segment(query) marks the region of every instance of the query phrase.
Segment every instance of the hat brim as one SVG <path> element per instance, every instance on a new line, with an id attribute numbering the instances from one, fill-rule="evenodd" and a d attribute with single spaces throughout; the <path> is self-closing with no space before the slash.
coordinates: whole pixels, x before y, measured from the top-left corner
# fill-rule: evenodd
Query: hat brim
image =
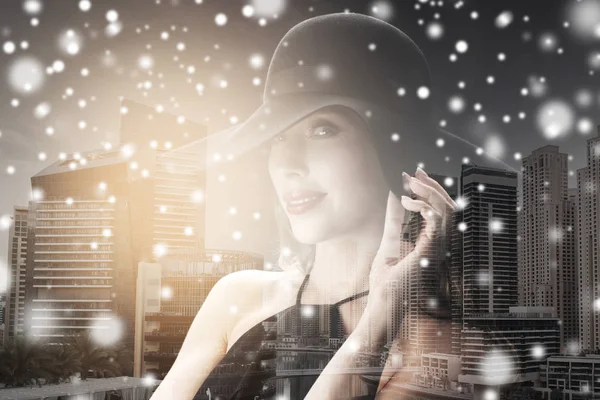
<path id="1" fill-rule="evenodd" d="M 236 157 L 254 149 L 295 124 L 304 118 L 324 107 L 335 105 L 345 105 L 356 110 L 365 109 L 369 106 L 360 100 L 348 97 L 322 94 L 303 93 L 299 94 L 279 96 L 276 102 L 265 102 L 244 122 L 226 130 L 210 135 L 207 140 L 212 151 Z"/>
<path id="2" fill-rule="evenodd" d="M 356 98 L 318 93 L 302 93 L 300 94 L 278 96 L 276 102 L 265 102 L 257 109 L 242 123 L 210 135 L 206 139 L 207 149 L 214 154 L 236 158 L 259 147 L 272 138 L 311 114 L 327 106 L 339 105 L 348 106 L 364 117 L 366 112 L 378 114 L 382 118 L 402 118 L 401 114 L 394 113 L 389 110 Z M 432 124 L 427 127 L 428 132 L 421 132 L 426 146 L 433 146 L 436 139 L 441 138 L 458 145 L 470 147 L 472 151 L 479 147 L 444 129 Z M 503 164 L 511 169 L 514 169 L 495 157 L 489 156 L 494 160 Z M 214 157 L 207 157 L 208 169 Z"/>

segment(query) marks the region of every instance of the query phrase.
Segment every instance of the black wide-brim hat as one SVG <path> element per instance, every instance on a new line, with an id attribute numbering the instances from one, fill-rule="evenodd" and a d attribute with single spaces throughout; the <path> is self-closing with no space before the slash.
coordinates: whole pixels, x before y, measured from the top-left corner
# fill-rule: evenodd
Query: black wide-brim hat
<path id="1" fill-rule="evenodd" d="M 428 64 L 421 50 L 409 37 L 396 27 L 382 20 L 362 14 L 344 12 L 313 17 L 298 24 L 288 31 L 278 44 L 269 66 L 263 96 L 263 103 L 245 122 L 208 137 L 213 151 L 236 157 L 259 146 L 312 113 L 326 106 L 339 105 L 350 107 L 361 116 L 368 126 L 373 143 L 380 156 L 387 155 L 386 159 L 398 159 L 398 165 L 385 165 L 384 173 L 394 192 L 399 195 L 401 169 L 414 171 L 419 162 L 429 166 L 434 159 L 438 172 L 443 167 L 439 160 L 449 161 L 444 153 L 463 154 L 468 146 L 473 154 L 474 147 L 447 131 L 438 127 L 433 118 L 433 97 Z M 449 150 L 451 142 L 464 149 L 454 151 Z"/>

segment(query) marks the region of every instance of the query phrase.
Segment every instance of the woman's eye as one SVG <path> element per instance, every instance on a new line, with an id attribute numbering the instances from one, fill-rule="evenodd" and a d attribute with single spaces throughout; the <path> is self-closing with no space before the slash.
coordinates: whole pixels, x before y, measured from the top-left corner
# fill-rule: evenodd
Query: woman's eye
<path id="1" fill-rule="evenodd" d="M 315 137 L 319 138 L 322 137 L 326 137 L 334 135 L 334 134 L 338 132 L 333 128 L 328 126 L 319 126 L 311 130 L 309 136 L 311 137 Z"/>

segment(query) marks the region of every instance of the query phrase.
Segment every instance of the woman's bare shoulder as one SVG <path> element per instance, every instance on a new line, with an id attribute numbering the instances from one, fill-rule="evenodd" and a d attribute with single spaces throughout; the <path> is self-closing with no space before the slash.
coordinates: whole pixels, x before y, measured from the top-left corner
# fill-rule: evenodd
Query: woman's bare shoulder
<path id="1" fill-rule="evenodd" d="M 255 270 L 241 270 L 229 274 L 222 278 L 221 283 L 226 285 L 229 287 L 243 288 L 252 286 L 253 287 L 264 288 L 265 285 L 276 284 L 286 282 L 292 285 L 302 281 L 303 275 L 298 271 L 277 271 Z"/>

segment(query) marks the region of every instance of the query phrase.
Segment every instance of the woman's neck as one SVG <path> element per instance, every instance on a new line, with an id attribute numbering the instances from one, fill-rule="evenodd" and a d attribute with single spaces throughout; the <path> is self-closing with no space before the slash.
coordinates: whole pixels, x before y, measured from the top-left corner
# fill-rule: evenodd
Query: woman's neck
<path id="1" fill-rule="evenodd" d="M 371 265 L 381 241 L 381 231 L 377 232 L 370 230 L 364 234 L 346 237 L 319 243 L 316 246 L 315 260 L 303 292 L 301 302 L 305 304 L 332 304 L 351 296 L 369 289 L 369 274 Z"/>

